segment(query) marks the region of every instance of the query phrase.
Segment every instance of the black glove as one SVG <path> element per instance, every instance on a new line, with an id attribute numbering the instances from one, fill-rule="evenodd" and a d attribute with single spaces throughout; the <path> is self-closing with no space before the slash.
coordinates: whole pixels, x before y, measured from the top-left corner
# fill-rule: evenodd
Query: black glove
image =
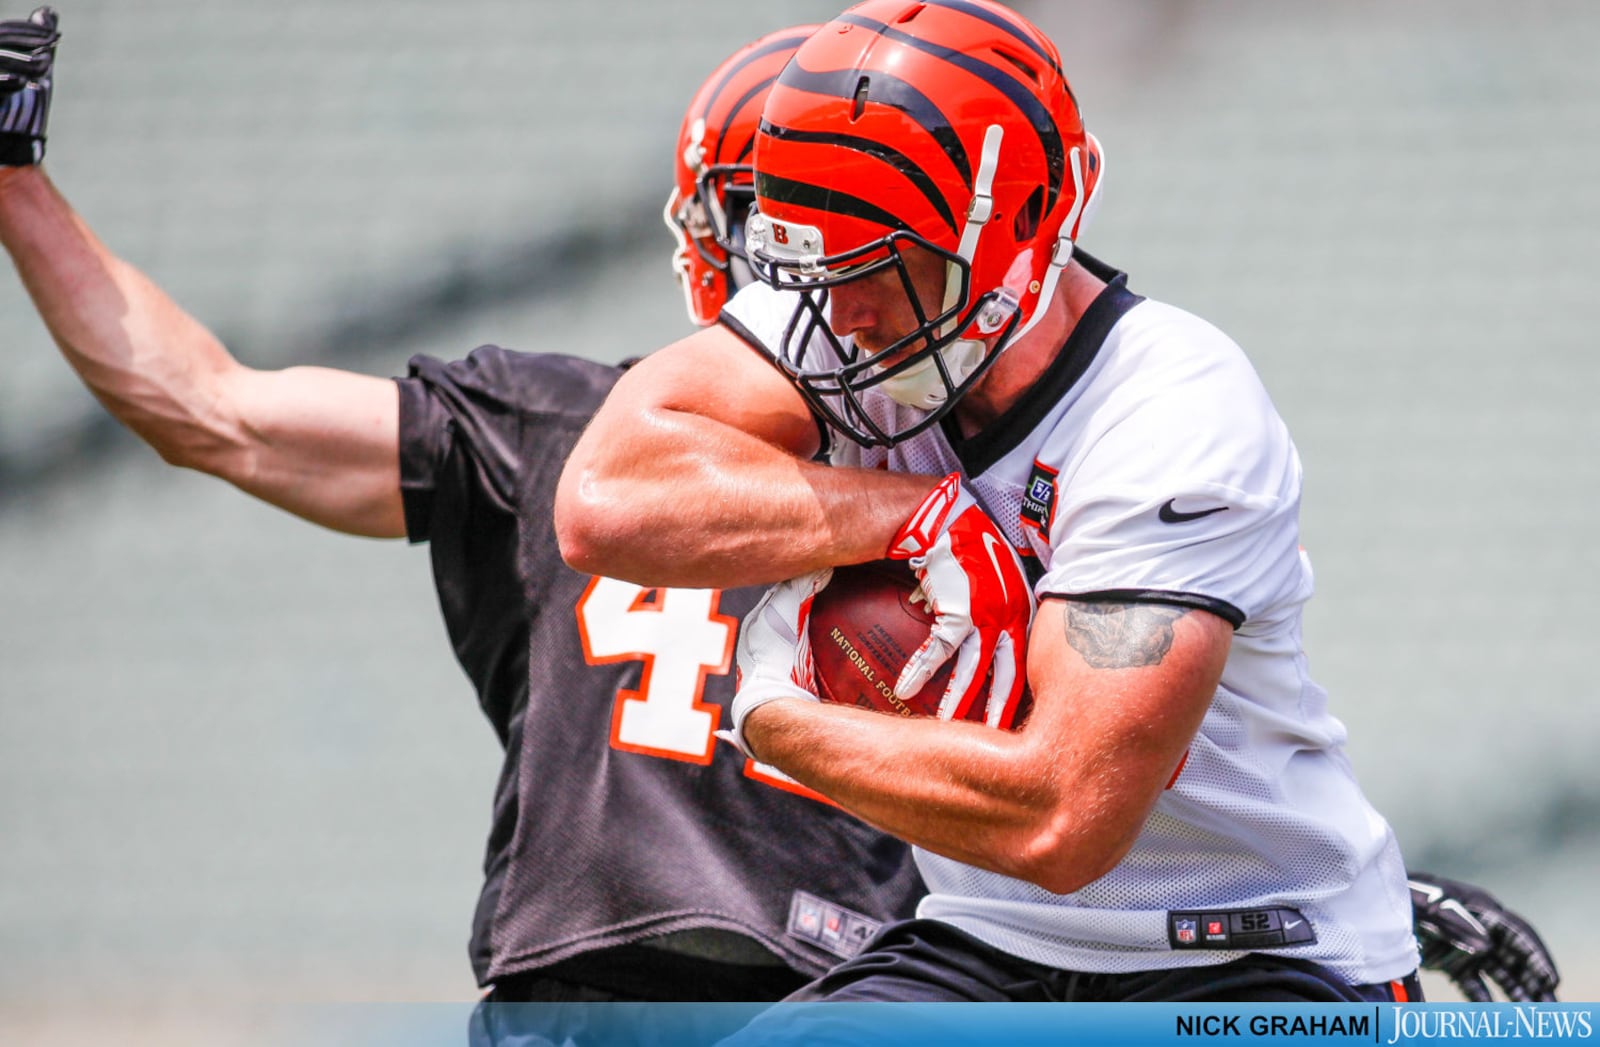
<path id="1" fill-rule="evenodd" d="M 56 13 L 49 6 L 35 9 L 27 20 L 0 21 L 0 166 L 26 166 L 39 163 L 43 159 L 52 83 L 52 69 L 55 49 L 59 39 Z"/>
<path id="2" fill-rule="evenodd" d="M 1422 967 L 1445 973 L 1470 1002 L 1492 1002 L 1488 981 L 1494 983 L 1510 1001 L 1554 1001 L 1559 978 L 1554 961 L 1538 934 L 1522 917 L 1504 907 L 1494 896 L 1475 886 L 1414 871 L 1408 874 L 1414 911 L 1415 931 L 1422 954 Z"/>

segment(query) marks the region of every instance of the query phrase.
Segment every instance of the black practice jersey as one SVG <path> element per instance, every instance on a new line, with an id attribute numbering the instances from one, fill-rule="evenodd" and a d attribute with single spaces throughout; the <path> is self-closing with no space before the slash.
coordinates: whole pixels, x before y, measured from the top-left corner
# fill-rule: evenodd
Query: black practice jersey
<path id="1" fill-rule="evenodd" d="M 878 922 L 909 916 L 922 889 L 905 846 L 817 799 L 769 781 L 711 732 L 728 724 L 735 628 L 760 592 L 650 589 L 576 573 L 560 559 L 552 521 L 554 490 L 569 450 L 621 371 L 614 367 L 558 355 L 528 355 L 485 345 L 455 364 L 416 356 L 400 386 L 401 475 L 408 535 L 430 545 L 436 585 L 451 643 L 507 753 L 496 796 L 470 953 L 480 984 L 535 970 L 595 970 L 594 957 L 626 956 L 631 979 L 650 979 L 651 956 L 682 969 L 683 955 L 636 947 L 644 939 L 681 932 L 733 931 L 804 975 L 814 975 L 856 951 Z"/>

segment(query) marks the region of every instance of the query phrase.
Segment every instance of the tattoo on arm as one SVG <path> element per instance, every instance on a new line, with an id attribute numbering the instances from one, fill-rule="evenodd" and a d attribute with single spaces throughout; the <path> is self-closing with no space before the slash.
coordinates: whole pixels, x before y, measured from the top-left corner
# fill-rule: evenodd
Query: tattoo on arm
<path id="1" fill-rule="evenodd" d="M 1174 637 L 1173 622 L 1189 613 L 1189 609 L 1170 605 L 1117 602 L 1085 602 L 1069 601 L 1066 608 L 1065 631 L 1067 641 L 1091 667 L 1098 669 L 1116 669 L 1158 665 L 1171 648 Z"/>

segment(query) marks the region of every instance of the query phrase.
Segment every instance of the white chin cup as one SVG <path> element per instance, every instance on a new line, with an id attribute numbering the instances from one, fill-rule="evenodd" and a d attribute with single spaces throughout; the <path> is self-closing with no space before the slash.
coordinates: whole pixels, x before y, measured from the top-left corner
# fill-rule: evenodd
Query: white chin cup
<path id="1" fill-rule="evenodd" d="M 923 410 L 931 410 L 944 404 L 949 391 L 940 376 L 932 353 L 913 365 L 879 383 L 878 387 L 891 399 L 903 405 Z M 987 346 L 982 340 L 961 339 L 937 351 L 942 357 L 953 384 L 959 385 L 977 368 L 984 358 Z"/>

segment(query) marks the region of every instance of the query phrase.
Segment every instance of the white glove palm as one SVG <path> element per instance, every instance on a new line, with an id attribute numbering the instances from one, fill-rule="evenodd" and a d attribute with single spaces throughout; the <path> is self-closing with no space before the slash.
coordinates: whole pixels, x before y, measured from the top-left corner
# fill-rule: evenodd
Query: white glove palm
<path id="1" fill-rule="evenodd" d="M 743 620 L 736 647 L 737 692 L 730 708 L 732 728 L 718 734 L 752 759 L 760 760 L 751 750 L 743 732 L 744 723 L 753 710 L 775 699 L 794 698 L 817 702 L 813 665 L 808 634 L 812 602 L 832 578 L 832 570 L 822 569 L 774 585 Z"/>

